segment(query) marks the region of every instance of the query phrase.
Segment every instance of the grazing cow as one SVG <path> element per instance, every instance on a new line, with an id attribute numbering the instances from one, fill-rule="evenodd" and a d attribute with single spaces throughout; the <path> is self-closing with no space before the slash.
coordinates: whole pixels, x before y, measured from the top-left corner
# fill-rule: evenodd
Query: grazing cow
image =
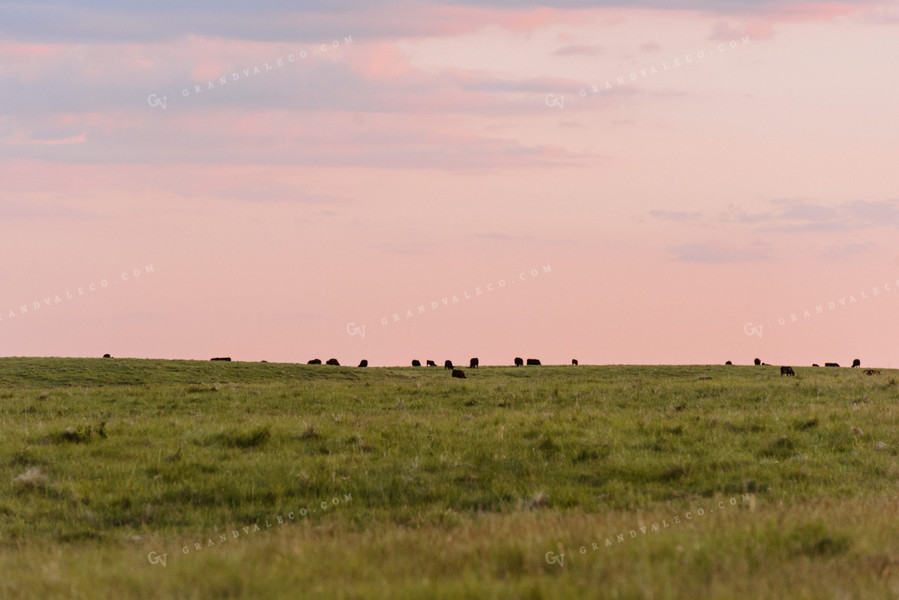
<path id="1" fill-rule="evenodd" d="M 231 361 L 231 358 L 229 357 L 216 357 L 209 360 L 213 361 Z"/>
<path id="2" fill-rule="evenodd" d="M 852 364 L 851 367 L 854 368 L 859 367 L 861 366 L 860 361 L 861 360 L 857 358 L 855 359 L 854 359 Z"/>
<path id="3" fill-rule="evenodd" d="M 107 353 L 103 355 L 103 358 L 111 358 L 111 355 Z"/>
<path id="4" fill-rule="evenodd" d="M 518 357 L 517 356 L 514 360 L 514 363 L 516 367 L 519 367 L 524 365 L 524 362 L 522 358 Z"/>
<path id="5" fill-rule="evenodd" d="M 326 364 L 329 365 L 336 366 L 340 366 L 340 365 L 337 359 L 333 358 L 326 360 Z"/>
<path id="6" fill-rule="evenodd" d="M 732 361 L 728 361 L 730 360 L 726 361 L 725 365 L 732 365 Z"/>
<path id="7" fill-rule="evenodd" d="M 318 365 L 322 364 L 322 361 L 319 359 L 315 358 L 307 362 L 308 365 Z"/>
<path id="8" fill-rule="evenodd" d="M 528 360 L 527 358 L 526 364 L 529 366 L 540 366 L 541 364 L 540 360 L 538 359 L 533 359 L 529 358 Z"/>
<path id="9" fill-rule="evenodd" d="M 825 363 L 825 367 L 837 367 L 841 366 L 837 363 L 833 363 L 827 362 Z"/>
<path id="10" fill-rule="evenodd" d="M 444 368 L 445 366 L 445 370 L 448 369 L 450 370 L 455 369 L 451 360 L 446 360 L 445 363 Z"/>
<path id="11" fill-rule="evenodd" d="M 453 369 L 452 373 L 452 377 L 457 378 L 467 378 L 465 374 L 462 370 L 458 369 Z"/>
<path id="12" fill-rule="evenodd" d="M 426 366 L 429 367 L 436 367 L 436 363 L 432 360 L 427 360 L 426 362 Z"/>
<path id="13" fill-rule="evenodd" d="M 363 359 L 358 366 L 360 368 L 364 368 L 368 367 L 368 363 L 367 359 Z"/>
<path id="14" fill-rule="evenodd" d="M 754 361 L 754 363 L 756 366 L 761 365 L 761 360 L 759 358 L 755 358 Z"/>
<path id="15" fill-rule="evenodd" d="M 479 363 L 479 359 L 476 357 L 470 359 L 470 368 L 474 369 L 478 367 Z"/>
<path id="16" fill-rule="evenodd" d="M 790 376 L 795 376 L 795 373 L 792 367 L 788 366 L 782 366 L 780 369 L 781 376 L 787 375 Z"/>
<path id="17" fill-rule="evenodd" d="M 821 365 L 816 364 L 812 364 L 812 367 L 818 367 Z"/>
<path id="18" fill-rule="evenodd" d="M 419 360 L 412 360 L 412 367 L 421 367 L 421 364 Z"/>
<path id="19" fill-rule="evenodd" d="M 576 366 L 579 364 L 577 359 L 572 359 L 571 365 Z"/>

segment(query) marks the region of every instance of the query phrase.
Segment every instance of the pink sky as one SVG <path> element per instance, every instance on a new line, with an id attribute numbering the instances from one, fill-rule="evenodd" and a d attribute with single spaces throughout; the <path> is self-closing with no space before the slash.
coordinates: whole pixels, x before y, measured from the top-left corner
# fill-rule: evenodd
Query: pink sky
<path id="1" fill-rule="evenodd" d="M 173 11 L 160 7 L 121 8 L 95 0 L 70 9 L 43 2 L 0 8 L 0 356 L 113 356 L 301 362 L 336 357 L 344 364 L 406 365 L 411 359 L 509 364 L 515 356 L 540 358 L 545 363 L 749 363 L 757 356 L 772 364 L 851 363 L 886 367 L 899 362 L 899 193 L 895 168 L 899 90 L 888 61 L 899 53 L 899 5 L 873 2 L 638 2 L 576 2 L 539 8 L 509 0 L 490 8 L 410 1 L 401 12 L 378 3 L 294 7 L 276 0 L 230 14 L 199 0 Z"/>

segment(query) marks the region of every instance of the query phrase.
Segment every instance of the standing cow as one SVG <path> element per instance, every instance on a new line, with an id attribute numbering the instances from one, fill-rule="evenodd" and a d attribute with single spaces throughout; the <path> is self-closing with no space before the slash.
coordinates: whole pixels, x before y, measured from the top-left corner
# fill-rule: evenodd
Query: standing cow
<path id="1" fill-rule="evenodd" d="M 826 362 L 825 365 L 825 367 L 838 367 L 841 366 L 837 363 Z"/>
<path id="2" fill-rule="evenodd" d="M 323 362 L 319 359 L 315 358 L 307 362 L 308 365 L 321 365 L 322 363 Z"/>
<path id="3" fill-rule="evenodd" d="M 362 359 L 359 365 L 359 368 L 364 368 L 368 367 L 368 362 L 366 359 Z"/>
<path id="4" fill-rule="evenodd" d="M 857 359 L 854 359 L 852 364 L 851 367 L 854 368 L 859 367 L 861 366 L 860 359 L 856 358 Z"/>
<path id="5" fill-rule="evenodd" d="M 427 360 L 426 362 L 426 366 L 429 367 L 436 367 L 436 363 L 432 360 Z"/>
<path id="6" fill-rule="evenodd" d="M 783 366 L 780 368 L 780 372 L 781 376 L 787 375 L 790 376 L 795 376 L 795 373 L 791 366 Z"/>
<path id="7" fill-rule="evenodd" d="M 517 357 L 514 359 L 514 363 L 516 367 L 519 367 L 524 365 L 524 361 L 521 357 Z"/>
<path id="8" fill-rule="evenodd" d="M 420 361 L 416 359 L 417 360 L 412 360 L 412 367 L 421 367 L 421 365 Z"/>
<path id="9" fill-rule="evenodd" d="M 479 359 L 476 357 L 470 359 L 470 368 L 474 369 L 478 367 L 479 363 Z"/>
<path id="10" fill-rule="evenodd" d="M 328 365 L 337 366 L 341 366 L 336 358 L 331 358 L 326 361 L 326 364 Z"/>
<path id="11" fill-rule="evenodd" d="M 451 370 L 454 368 L 453 364 L 451 360 L 446 360 L 444 366 L 445 370 Z"/>
<path id="12" fill-rule="evenodd" d="M 540 366 L 541 364 L 540 360 L 538 359 L 534 359 L 531 358 L 527 359 L 526 364 L 529 366 Z"/>
<path id="13" fill-rule="evenodd" d="M 577 359 L 572 359 L 571 365 L 572 364 L 574 366 L 578 366 L 578 364 L 579 364 Z"/>
<path id="14" fill-rule="evenodd" d="M 457 378 L 467 378 L 465 374 L 462 370 L 458 369 L 453 369 L 452 373 L 452 377 Z"/>
<path id="15" fill-rule="evenodd" d="M 754 360 L 754 364 L 757 366 L 761 365 L 761 361 L 759 358 L 755 358 Z"/>

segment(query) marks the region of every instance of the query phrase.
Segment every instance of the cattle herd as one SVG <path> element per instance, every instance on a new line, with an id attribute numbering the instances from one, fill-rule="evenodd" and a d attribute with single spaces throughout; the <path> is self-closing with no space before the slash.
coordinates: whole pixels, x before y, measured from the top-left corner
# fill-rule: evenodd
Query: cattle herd
<path id="1" fill-rule="evenodd" d="M 795 376 L 795 372 L 793 368 L 789 366 L 780 366 L 780 372 L 781 376 Z M 762 362 L 759 358 L 755 358 L 753 363 L 757 366 L 771 366 L 766 363 Z M 852 363 L 851 368 L 856 368 L 861 366 L 860 359 L 856 358 Z M 833 362 L 825 362 L 825 367 L 840 367 L 839 363 Z M 871 375 L 878 374 L 879 370 L 867 369 L 864 374 Z M 726 361 L 725 365 L 732 365 L 732 361 Z M 815 362 L 811 367 L 820 367 Z"/>
<path id="2" fill-rule="evenodd" d="M 529 366 L 541 366 L 540 359 L 529 358 L 525 360 L 520 357 L 514 357 L 514 367 Z M 450 370 L 453 378 L 467 378 L 463 370 L 456 368 L 451 360 L 445 360 L 443 369 Z M 795 370 L 790 366 L 780 366 L 780 376 L 796 376 Z M 469 360 L 469 369 L 477 369 L 479 365 L 479 360 L 476 356 Z M 335 366 L 341 366 L 337 358 L 329 358 L 325 364 Z M 308 365 L 322 365 L 322 360 L 315 358 L 307 362 Z M 231 361 L 231 357 L 213 357 L 210 361 Z M 755 366 L 771 366 L 755 357 L 754 362 Z M 357 368 L 368 368 L 368 360 L 362 359 Z M 864 374 L 871 375 L 879 374 L 880 370 L 866 369 Z M 851 368 L 861 367 L 860 359 L 856 358 L 852 362 Z M 825 367 L 840 367 L 839 363 L 833 362 L 825 362 Z M 426 360 L 426 367 L 437 367 L 436 362 L 432 360 Z M 412 367 L 421 367 L 421 362 L 417 359 L 411 361 Z M 572 359 L 571 365 L 576 367 L 579 363 L 577 359 Z M 111 358 L 111 354 L 104 354 L 102 358 Z M 733 365 L 732 361 L 728 360 L 724 365 Z M 812 367 L 820 367 L 816 362 Z"/>
<path id="3" fill-rule="evenodd" d="M 466 379 L 464 371 L 456 368 L 451 360 L 444 361 L 444 369 L 451 371 L 452 377 Z M 514 364 L 517 368 L 526 364 L 529 366 L 541 366 L 541 361 L 538 359 L 528 358 L 526 361 L 519 357 L 515 357 Z M 469 369 L 477 369 L 479 366 L 479 360 L 476 356 L 469 360 Z M 339 362 L 336 358 L 332 358 L 325 361 L 325 365 L 340 366 Z M 307 365 L 319 365 L 323 364 L 321 359 L 315 358 L 307 362 Z M 216 357 L 209 360 L 216 361 L 231 361 L 231 357 Z M 358 368 L 364 368 L 368 367 L 368 361 L 364 359 L 359 363 Z M 426 360 L 427 367 L 437 367 L 436 362 L 432 360 Z M 421 362 L 415 358 L 411 363 L 413 367 L 421 367 Z M 577 359 L 572 359 L 571 364 L 575 366 L 579 364 Z M 111 356 L 107 354 L 103 358 L 108 358 Z"/>

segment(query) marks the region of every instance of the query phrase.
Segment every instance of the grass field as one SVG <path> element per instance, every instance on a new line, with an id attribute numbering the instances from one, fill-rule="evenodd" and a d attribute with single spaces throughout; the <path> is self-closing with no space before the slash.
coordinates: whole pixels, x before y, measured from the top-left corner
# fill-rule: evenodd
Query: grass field
<path id="1" fill-rule="evenodd" d="M 98 359 L 32 359 L 0 358 L 0 598 L 564 598 L 899 598 L 899 372 L 886 370 L 870 376 L 857 369 L 796 368 L 796 377 L 781 377 L 776 367 L 710 366 L 584 366 L 466 369 L 468 380 L 453 379 L 441 368 L 353 368 L 265 363 Z"/>

